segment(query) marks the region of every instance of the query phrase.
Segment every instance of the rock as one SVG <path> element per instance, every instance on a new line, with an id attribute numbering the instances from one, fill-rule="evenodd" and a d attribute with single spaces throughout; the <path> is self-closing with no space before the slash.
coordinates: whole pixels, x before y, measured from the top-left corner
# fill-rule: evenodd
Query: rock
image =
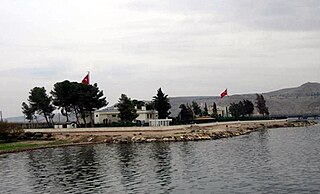
<path id="1" fill-rule="evenodd" d="M 154 138 L 149 138 L 151 139 L 146 139 L 147 142 L 153 142 L 158 141 Z"/>

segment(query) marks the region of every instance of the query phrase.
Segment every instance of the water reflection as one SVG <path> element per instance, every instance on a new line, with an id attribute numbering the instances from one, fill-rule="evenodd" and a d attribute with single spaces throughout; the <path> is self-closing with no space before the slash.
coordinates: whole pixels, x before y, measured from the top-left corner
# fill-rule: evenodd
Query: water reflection
<path id="1" fill-rule="evenodd" d="M 38 150 L 10 155 L 4 158 L 0 158 L 0 183 L 1 193 L 147 193 L 278 193 L 319 193 L 320 169 L 320 160 L 319 156 L 320 150 L 320 127 L 310 128 L 265 130 L 238 137 L 212 141 L 165 143 L 106 145 L 95 145 Z"/>
<path id="2" fill-rule="evenodd" d="M 160 187 L 161 185 L 161 190 L 167 190 L 171 182 L 171 163 L 170 144 L 168 143 L 153 143 L 151 147 L 152 153 L 151 151 L 151 156 L 157 164 L 154 166 L 154 170 L 156 174 L 156 177 L 159 181 Z"/>
<path id="3" fill-rule="evenodd" d="M 138 180 L 135 180 L 138 175 L 137 174 L 137 163 L 135 162 L 136 150 L 136 146 L 133 144 L 120 144 L 118 145 L 117 146 L 117 153 L 119 158 L 119 162 L 118 164 L 120 168 L 121 178 L 121 180 L 122 186 L 123 184 L 127 191 L 131 191 L 134 190 L 132 183 L 134 183 Z"/>
<path id="4" fill-rule="evenodd" d="M 29 161 L 26 165 L 27 170 L 29 173 L 32 186 L 35 192 L 51 191 L 60 192 L 66 192 L 75 189 L 81 191 L 99 191 L 95 188 L 99 188 L 101 182 L 97 173 L 97 170 L 100 164 L 95 161 L 95 152 L 94 147 L 88 146 L 82 146 L 77 148 L 65 149 L 50 149 L 33 152 L 28 152 Z"/>

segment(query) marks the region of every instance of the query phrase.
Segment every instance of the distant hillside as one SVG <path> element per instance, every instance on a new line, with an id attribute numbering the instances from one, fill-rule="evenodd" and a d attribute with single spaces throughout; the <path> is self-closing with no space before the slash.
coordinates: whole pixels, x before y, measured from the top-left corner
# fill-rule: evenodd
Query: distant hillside
<path id="1" fill-rule="evenodd" d="M 266 93 L 263 93 L 264 96 L 271 115 L 293 115 L 300 114 L 305 115 L 316 114 L 320 115 L 320 83 L 309 83 L 309 82 L 295 88 L 288 88 Z M 209 107 L 214 102 L 219 106 L 226 106 L 233 102 L 238 102 L 245 99 L 255 102 L 256 96 L 255 94 L 245 94 L 241 95 L 235 95 L 227 96 L 222 99 L 217 96 L 202 96 L 180 97 L 170 97 L 171 111 L 171 116 L 176 117 L 180 111 L 179 106 L 184 103 L 185 104 L 195 101 L 203 107 L 206 102 Z M 13 117 L 4 119 L 10 122 L 23 122 L 25 121 L 23 116 L 19 117 Z M 57 113 L 54 118 L 54 122 L 65 122 L 65 117 Z M 38 120 L 40 122 L 45 122 L 45 119 L 39 115 Z M 75 120 L 74 115 L 70 120 Z"/>
<path id="2" fill-rule="evenodd" d="M 21 123 L 28 122 L 28 120 L 26 120 L 24 116 L 20 116 L 16 117 L 12 117 L 3 119 L 8 122 L 16 122 Z M 66 117 L 62 115 L 59 113 L 55 113 L 54 117 L 53 119 L 55 123 L 61 122 L 62 123 L 66 122 Z M 43 116 L 39 115 L 37 115 L 37 120 L 39 123 L 43 123 L 46 122 L 45 118 Z M 73 114 L 70 118 L 70 121 L 76 121 L 76 119 L 74 115 Z"/>
<path id="3" fill-rule="evenodd" d="M 266 93 L 263 94 L 266 100 L 269 111 L 271 115 L 284 115 L 307 114 L 320 114 L 320 83 L 311 83 L 307 83 L 295 88 L 288 88 Z M 213 102 L 220 106 L 226 106 L 233 102 L 238 102 L 241 100 L 246 99 L 250 100 L 254 102 L 256 98 L 255 94 L 244 94 L 242 95 L 233 95 L 225 97 L 222 99 L 217 96 L 204 96 L 182 97 L 171 97 L 170 99 L 172 116 L 177 116 L 180 110 L 179 108 L 180 104 L 191 104 L 192 101 L 196 101 L 198 104 L 202 104 L 207 103 L 208 106 L 213 104 Z"/>

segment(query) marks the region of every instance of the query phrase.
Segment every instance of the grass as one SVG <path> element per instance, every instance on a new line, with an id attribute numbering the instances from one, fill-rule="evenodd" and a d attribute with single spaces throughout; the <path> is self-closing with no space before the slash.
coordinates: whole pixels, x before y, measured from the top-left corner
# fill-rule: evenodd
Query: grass
<path id="1" fill-rule="evenodd" d="M 25 150 L 38 148 L 45 147 L 61 145 L 65 143 L 66 142 L 60 141 L 20 141 L 20 142 L 2 143 L 0 143 L 0 153 L 3 152 L 8 152 Z"/>

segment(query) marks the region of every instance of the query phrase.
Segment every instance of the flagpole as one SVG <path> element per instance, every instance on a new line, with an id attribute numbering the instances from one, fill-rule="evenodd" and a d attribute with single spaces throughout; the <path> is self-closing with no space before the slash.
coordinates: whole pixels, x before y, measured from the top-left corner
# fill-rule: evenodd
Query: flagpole
<path id="1" fill-rule="evenodd" d="M 91 79 L 90 75 L 90 71 L 88 71 L 88 85 L 90 85 L 90 81 Z"/>

